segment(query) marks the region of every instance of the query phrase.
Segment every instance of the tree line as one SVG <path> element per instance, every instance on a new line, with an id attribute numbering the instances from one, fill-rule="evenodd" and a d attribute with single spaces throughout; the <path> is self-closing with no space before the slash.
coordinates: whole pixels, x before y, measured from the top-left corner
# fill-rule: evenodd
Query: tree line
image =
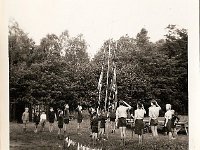
<path id="1" fill-rule="evenodd" d="M 106 84 L 106 77 L 108 53 L 108 46 L 110 43 L 111 50 L 109 79 L 112 79 L 112 61 L 115 61 L 117 72 L 117 80 L 118 100 L 124 100 L 136 108 L 136 102 L 143 101 L 145 109 L 149 107 L 149 100 L 156 99 L 163 108 L 166 103 L 170 103 L 176 111 L 182 114 L 188 114 L 188 60 L 187 56 L 188 48 L 188 35 L 186 29 L 180 29 L 173 25 L 166 26 L 166 37 L 155 42 L 151 42 L 146 29 L 142 28 L 140 32 L 134 37 L 130 37 L 129 35 L 121 36 L 118 40 L 108 39 L 102 45 L 93 59 L 90 59 L 86 49 L 88 45 L 82 34 L 72 37 L 67 30 L 58 35 L 53 34 L 48 34 L 40 40 L 40 44 L 36 45 L 34 41 L 22 30 L 17 22 L 12 22 L 9 26 L 9 75 L 10 97 L 10 102 L 27 102 L 31 104 L 45 104 L 53 106 L 62 107 L 66 102 L 70 105 L 72 110 L 80 103 L 85 107 L 97 104 L 98 100 L 98 91 L 97 87 L 102 64 L 104 61 L 104 74 L 102 90 L 102 102 L 104 101 Z M 103 56 L 105 49 L 105 58 Z"/>

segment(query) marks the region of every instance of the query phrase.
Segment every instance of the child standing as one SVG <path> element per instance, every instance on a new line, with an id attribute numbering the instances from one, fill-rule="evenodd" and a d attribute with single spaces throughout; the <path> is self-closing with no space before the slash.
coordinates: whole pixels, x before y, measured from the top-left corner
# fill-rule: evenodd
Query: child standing
<path id="1" fill-rule="evenodd" d="M 175 139 L 176 135 L 177 137 L 176 125 L 179 121 L 180 119 L 177 114 L 178 113 L 173 110 L 171 110 L 172 112 L 171 126 L 172 132 L 172 137 L 173 135 L 172 139 Z"/>
<path id="2" fill-rule="evenodd" d="M 22 115 L 23 126 L 24 124 L 23 129 L 24 133 L 25 132 L 27 128 L 27 124 L 29 123 L 29 114 L 28 110 L 30 109 L 26 108 L 25 107 L 25 111 Z"/>
<path id="3" fill-rule="evenodd" d="M 99 135 L 101 139 L 104 135 L 105 133 L 105 126 L 107 117 L 106 114 L 105 110 L 103 109 L 101 112 L 99 119 L 100 121 L 100 128 Z"/>
<path id="4" fill-rule="evenodd" d="M 142 144 L 143 134 L 144 124 L 143 120 L 144 116 L 146 113 L 146 112 L 142 103 L 138 102 L 137 106 L 137 110 L 135 110 L 134 123 L 135 121 L 135 133 L 138 134 L 139 144 Z"/>
<path id="5" fill-rule="evenodd" d="M 63 118 L 63 112 L 61 109 L 58 113 L 58 128 L 59 128 L 58 132 L 58 136 L 60 140 L 62 139 L 61 134 L 61 133 L 63 126 L 64 119 Z"/>
<path id="6" fill-rule="evenodd" d="M 77 133 L 80 134 L 79 131 L 80 133 L 80 129 L 83 117 L 82 114 L 82 106 L 78 105 L 77 110 L 76 108 L 77 112 L 77 122 L 78 124 L 77 129 Z"/>
<path id="7" fill-rule="evenodd" d="M 67 128 L 67 124 L 69 124 L 69 105 L 67 104 L 65 105 L 64 114 L 64 132 L 65 134 L 67 129 L 65 128 Z"/>
<path id="8" fill-rule="evenodd" d="M 36 113 L 34 117 L 35 128 L 34 132 L 37 133 L 38 130 L 37 130 L 39 122 L 40 122 L 40 118 L 39 113 L 37 110 Z"/>
<path id="9" fill-rule="evenodd" d="M 46 116 L 45 111 L 42 111 L 42 113 L 40 117 L 41 127 L 42 125 L 42 130 L 43 132 L 45 127 L 46 121 Z"/>
<path id="10" fill-rule="evenodd" d="M 98 119 L 97 114 L 98 113 L 94 112 L 91 120 L 92 135 L 93 146 L 96 144 L 98 132 Z"/>
<path id="11" fill-rule="evenodd" d="M 111 126 L 112 130 L 111 133 L 115 133 L 115 126 L 116 126 L 115 122 L 116 116 L 116 111 L 115 106 L 116 105 L 112 104 L 112 108 L 111 108 L 109 116 L 110 118 Z"/>
<path id="12" fill-rule="evenodd" d="M 56 115 L 53 109 L 53 107 L 50 107 L 49 116 L 49 132 L 52 132 L 53 130 L 53 126 L 54 122 L 56 119 Z"/>
<path id="13" fill-rule="evenodd" d="M 171 127 L 172 123 L 171 121 L 172 117 L 171 105 L 170 104 L 166 104 L 166 108 L 165 119 L 165 124 L 164 125 L 168 134 L 169 138 L 170 141 L 172 138 L 172 131 Z"/>

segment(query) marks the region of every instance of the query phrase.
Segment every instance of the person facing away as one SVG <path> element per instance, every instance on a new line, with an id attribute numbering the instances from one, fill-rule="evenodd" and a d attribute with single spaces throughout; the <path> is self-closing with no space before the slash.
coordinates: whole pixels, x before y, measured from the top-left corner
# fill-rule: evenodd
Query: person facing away
<path id="1" fill-rule="evenodd" d="M 165 116 L 165 120 L 164 127 L 165 127 L 167 132 L 168 132 L 169 140 L 173 139 L 172 138 L 172 128 L 171 130 L 172 122 L 171 123 L 172 116 L 171 105 L 170 104 L 166 104 L 166 112 L 164 118 Z"/>
<path id="2" fill-rule="evenodd" d="M 77 133 L 80 134 L 79 131 L 80 133 L 80 125 L 82 122 L 83 117 L 82 114 L 82 106 L 78 104 L 78 107 L 76 108 L 77 114 L 77 122 L 78 124 L 77 129 Z"/>
<path id="3" fill-rule="evenodd" d="M 176 124 L 179 122 L 180 118 L 178 116 L 177 111 L 176 113 L 173 109 L 172 111 L 171 109 L 172 113 L 171 125 L 172 131 L 172 135 L 174 139 L 176 138 L 177 134 L 176 128 Z"/>
<path id="4" fill-rule="evenodd" d="M 127 111 L 132 108 L 131 107 L 129 104 L 129 106 L 125 106 L 123 105 L 124 103 L 125 102 L 121 101 L 119 102 L 119 106 L 116 111 L 116 122 L 118 122 L 119 130 L 120 128 L 121 138 L 122 144 L 125 145 L 126 129 L 126 125 Z"/>
<path id="5" fill-rule="evenodd" d="M 23 112 L 22 116 L 23 126 L 24 124 L 23 129 L 24 133 L 25 132 L 27 128 L 27 124 L 29 123 L 29 111 L 28 113 L 29 109 L 26 107 L 24 112 Z"/>
<path id="6" fill-rule="evenodd" d="M 109 115 L 110 119 L 111 125 L 112 130 L 111 133 L 115 133 L 115 126 L 116 112 L 115 106 L 116 105 L 112 104 Z"/>
<path id="7" fill-rule="evenodd" d="M 92 137 L 93 145 L 95 145 L 97 140 L 98 130 L 98 128 L 99 120 L 96 112 L 94 112 L 92 116 L 91 123 Z"/>
<path id="8" fill-rule="evenodd" d="M 45 126 L 47 117 L 46 116 L 45 111 L 42 111 L 42 113 L 40 117 L 41 127 L 42 125 L 42 131 L 44 131 Z"/>
<path id="9" fill-rule="evenodd" d="M 56 119 L 56 115 L 53 108 L 54 107 L 50 107 L 49 116 L 49 132 L 52 132 L 53 130 L 53 126 L 54 122 Z"/>
<path id="10" fill-rule="evenodd" d="M 64 115 L 63 113 L 64 117 L 64 133 L 66 133 L 67 128 L 67 124 L 69 124 L 70 117 L 68 116 L 70 115 L 69 112 L 69 105 L 67 104 L 65 104 L 64 113 L 63 111 Z"/>
<path id="11" fill-rule="evenodd" d="M 144 115 L 146 114 L 146 110 L 144 108 L 143 104 L 139 102 L 138 101 L 137 108 L 135 111 L 134 115 L 135 129 L 135 133 L 138 134 L 139 144 L 142 144 L 143 133 L 144 125 L 143 118 L 144 120 Z"/>
<path id="12" fill-rule="evenodd" d="M 39 111 L 36 111 L 36 115 L 35 113 L 34 118 L 35 128 L 34 132 L 37 133 L 38 129 L 38 125 L 40 121 L 40 118 Z"/>
<path id="13" fill-rule="evenodd" d="M 105 133 L 105 127 L 107 118 L 106 113 L 104 109 L 103 108 L 99 117 L 100 125 L 100 130 L 99 135 L 101 139 Z"/>
<path id="14" fill-rule="evenodd" d="M 63 115 L 63 111 L 61 110 L 59 110 L 58 115 L 58 126 L 59 130 L 58 131 L 58 135 L 59 139 L 62 139 L 61 134 L 63 127 L 64 120 Z"/>
<path id="15" fill-rule="evenodd" d="M 149 125 L 150 123 L 152 133 L 154 137 L 157 136 L 158 136 L 157 128 L 158 122 L 159 112 L 161 109 L 161 108 L 155 100 L 152 100 L 151 103 L 151 107 L 149 107 Z"/>

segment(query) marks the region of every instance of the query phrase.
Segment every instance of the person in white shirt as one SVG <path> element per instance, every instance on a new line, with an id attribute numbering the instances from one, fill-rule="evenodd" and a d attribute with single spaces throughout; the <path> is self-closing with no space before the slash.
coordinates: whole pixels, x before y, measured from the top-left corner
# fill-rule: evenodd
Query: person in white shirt
<path id="1" fill-rule="evenodd" d="M 125 145 L 125 141 L 126 133 L 125 134 L 126 130 L 126 124 L 127 112 L 130 108 L 131 110 L 131 106 L 126 103 L 125 103 L 122 101 L 120 101 L 119 104 L 119 106 L 116 111 L 116 122 L 118 122 L 119 129 L 120 129 L 122 144 Z M 125 104 L 129 106 L 125 106 L 122 104 Z"/>
<path id="2" fill-rule="evenodd" d="M 172 113 L 171 106 L 170 104 L 166 104 L 166 110 L 165 117 L 165 121 L 164 125 L 168 133 L 169 139 L 170 141 L 172 138 L 172 128 L 171 130 L 172 122 L 171 122 L 173 111 Z"/>
<path id="3" fill-rule="evenodd" d="M 161 108 L 155 100 L 151 101 L 151 107 L 149 107 L 149 125 L 150 123 L 152 133 L 154 137 L 157 136 L 158 136 L 157 128 L 158 122 L 159 112 L 161 109 Z"/>
<path id="4" fill-rule="evenodd" d="M 46 116 L 45 111 L 43 111 L 40 117 L 41 127 L 42 125 L 42 131 L 44 131 L 45 126 L 47 117 Z"/>
<path id="5" fill-rule="evenodd" d="M 143 120 L 144 116 L 146 113 L 146 112 L 142 103 L 138 102 L 137 106 L 137 110 L 135 110 L 134 120 L 135 124 L 135 133 L 138 134 L 139 144 L 142 144 L 142 139 L 143 135 L 142 137 L 143 134 L 144 124 Z"/>

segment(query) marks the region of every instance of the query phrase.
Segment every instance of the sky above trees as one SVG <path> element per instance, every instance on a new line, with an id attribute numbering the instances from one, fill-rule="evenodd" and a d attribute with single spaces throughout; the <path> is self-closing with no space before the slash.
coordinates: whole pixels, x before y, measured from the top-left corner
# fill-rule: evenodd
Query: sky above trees
<path id="1" fill-rule="evenodd" d="M 52 0 L 22 0 L 14 1 L 10 0 L 8 3 L 8 11 L 9 19 L 13 19 L 18 22 L 20 26 L 25 32 L 29 33 L 29 37 L 33 38 L 36 43 L 39 44 L 41 39 L 49 33 L 54 33 L 58 35 L 65 30 L 69 31 L 70 35 L 75 36 L 82 33 L 87 42 L 89 55 L 92 56 L 98 51 L 104 41 L 110 38 L 118 39 L 123 35 L 127 34 L 130 36 L 135 37 L 141 28 L 147 28 L 150 40 L 154 42 L 164 37 L 166 33 L 165 27 L 169 24 L 175 24 L 183 28 L 188 28 L 188 6 L 189 2 L 186 0 L 167 0 L 169 1 L 157 0 L 152 1 L 138 0 L 134 1 L 130 0 L 121 1 L 111 0 L 110 1 L 104 0 L 86 0 L 82 1 L 78 0 L 58 0 L 60 1 Z"/>

